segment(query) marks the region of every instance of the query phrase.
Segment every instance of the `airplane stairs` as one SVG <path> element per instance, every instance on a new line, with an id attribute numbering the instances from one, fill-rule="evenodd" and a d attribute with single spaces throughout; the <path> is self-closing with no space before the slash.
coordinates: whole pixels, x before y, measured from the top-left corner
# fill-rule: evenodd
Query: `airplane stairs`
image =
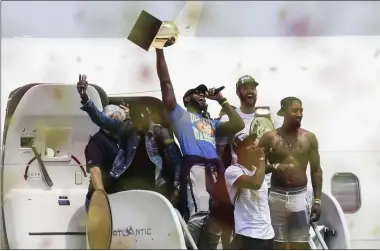
<path id="1" fill-rule="evenodd" d="M 325 241 L 325 238 L 328 238 L 329 235 L 334 235 L 335 231 L 328 228 L 322 225 L 318 225 L 314 223 L 313 222 L 310 228 L 310 242 L 309 240 L 310 249 L 321 249 L 325 250 L 329 249 Z"/>

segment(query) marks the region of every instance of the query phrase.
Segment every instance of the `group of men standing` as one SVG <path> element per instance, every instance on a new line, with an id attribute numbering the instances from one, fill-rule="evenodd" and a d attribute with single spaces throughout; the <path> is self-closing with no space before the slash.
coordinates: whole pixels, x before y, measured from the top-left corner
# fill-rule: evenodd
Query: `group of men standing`
<path id="1" fill-rule="evenodd" d="M 88 170 L 91 174 L 92 186 L 87 197 L 88 202 L 94 189 L 101 189 L 108 193 L 116 191 L 111 183 L 119 183 L 118 191 L 133 189 L 145 189 L 161 192 L 174 203 L 188 223 L 188 228 L 199 249 L 216 249 L 221 235 L 224 249 L 276 249 L 293 249 L 308 249 L 310 221 L 318 221 L 320 214 L 322 175 L 317 140 L 314 134 L 301 128 L 301 124 L 303 109 L 301 100 L 294 97 L 284 98 L 281 102 L 281 108 L 276 115 L 284 117 L 283 125 L 279 128 L 266 133 L 260 138 L 255 135 L 250 135 L 249 128 L 254 117 L 258 83 L 250 76 L 242 76 L 236 84 L 236 93 L 240 100 L 240 107 L 236 108 L 230 105 L 219 90 L 201 85 L 187 91 L 183 97 L 184 110 L 177 102 L 162 48 L 156 49 L 157 65 L 157 73 L 161 84 L 162 98 L 171 127 L 167 128 L 157 125 L 152 138 L 148 134 L 148 126 L 154 124 L 149 115 L 140 114 L 129 117 L 129 108 L 114 106 L 114 113 L 107 113 L 107 107 L 101 113 L 88 98 L 85 91 L 88 82 L 80 80 L 78 84 L 78 90 L 81 95 L 83 108 L 101 129 L 90 141 L 85 151 Z M 211 119 L 207 111 L 206 99 L 215 100 L 220 104 L 225 115 L 218 119 Z M 306 170 L 309 163 L 314 194 L 313 202 L 307 201 L 307 182 Z M 139 162 L 145 157 L 145 165 L 134 165 L 137 153 Z M 180 150 L 171 135 L 173 130 L 180 146 Z M 113 147 L 105 147 L 103 141 L 112 142 Z M 137 180 L 129 177 L 140 177 L 141 184 L 136 184 Z M 111 148 L 113 152 L 107 155 L 106 150 Z M 128 172 L 134 175 L 124 175 Z"/>

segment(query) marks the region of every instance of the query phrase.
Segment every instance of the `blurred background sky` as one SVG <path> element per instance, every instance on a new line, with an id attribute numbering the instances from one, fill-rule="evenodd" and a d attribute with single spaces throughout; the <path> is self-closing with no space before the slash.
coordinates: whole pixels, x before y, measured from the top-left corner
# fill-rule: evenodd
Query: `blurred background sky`
<path id="1" fill-rule="evenodd" d="M 201 37 L 273 36 L 330 36 L 353 35 L 380 35 L 380 2 L 360 1 L 259 1 L 255 2 L 243 1 L 205 1 L 196 36 Z M 99 1 L 93 2 L 75 1 L 1 1 L 1 34 L 3 38 L 8 38 L 22 36 L 31 36 L 37 38 L 103 38 L 126 37 L 132 27 L 140 12 L 144 9 L 160 19 L 165 20 L 175 19 L 182 9 L 186 2 L 182 1 Z M 187 13 L 190 19 L 193 13 Z"/>

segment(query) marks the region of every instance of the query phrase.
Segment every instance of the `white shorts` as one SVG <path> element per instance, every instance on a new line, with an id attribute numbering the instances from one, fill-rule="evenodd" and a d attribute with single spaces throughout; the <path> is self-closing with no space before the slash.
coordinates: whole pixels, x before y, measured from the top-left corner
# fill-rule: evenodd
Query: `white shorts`
<path id="1" fill-rule="evenodd" d="M 275 232 L 275 241 L 280 242 L 308 242 L 310 237 L 309 235 L 310 223 L 310 209 L 308 201 L 307 187 L 296 188 L 290 189 L 274 187 L 272 185 L 269 195 L 269 202 L 271 214 L 271 220 L 273 228 Z"/>

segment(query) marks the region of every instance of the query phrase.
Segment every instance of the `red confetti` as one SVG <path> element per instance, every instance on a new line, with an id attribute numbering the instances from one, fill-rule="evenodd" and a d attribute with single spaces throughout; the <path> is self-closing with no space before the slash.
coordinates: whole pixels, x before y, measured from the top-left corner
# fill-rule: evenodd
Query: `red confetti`
<path id="1" fill-rule="evenodd" d="M 301 18 L 293 22 L 292 23 L 290 26 L 290 31 L 291 35 L 296 36 L 307 36 L 309 33 L 310 23 L 308 18 Z"/>
<path id="2" fill-rule="evenodd" d="M 151 69 L 147 66 L 146 65 L 142 67 L 140 72 L 140 76 L 142 81 L 149 81 L 152 77 L 152 73 Z"/>

